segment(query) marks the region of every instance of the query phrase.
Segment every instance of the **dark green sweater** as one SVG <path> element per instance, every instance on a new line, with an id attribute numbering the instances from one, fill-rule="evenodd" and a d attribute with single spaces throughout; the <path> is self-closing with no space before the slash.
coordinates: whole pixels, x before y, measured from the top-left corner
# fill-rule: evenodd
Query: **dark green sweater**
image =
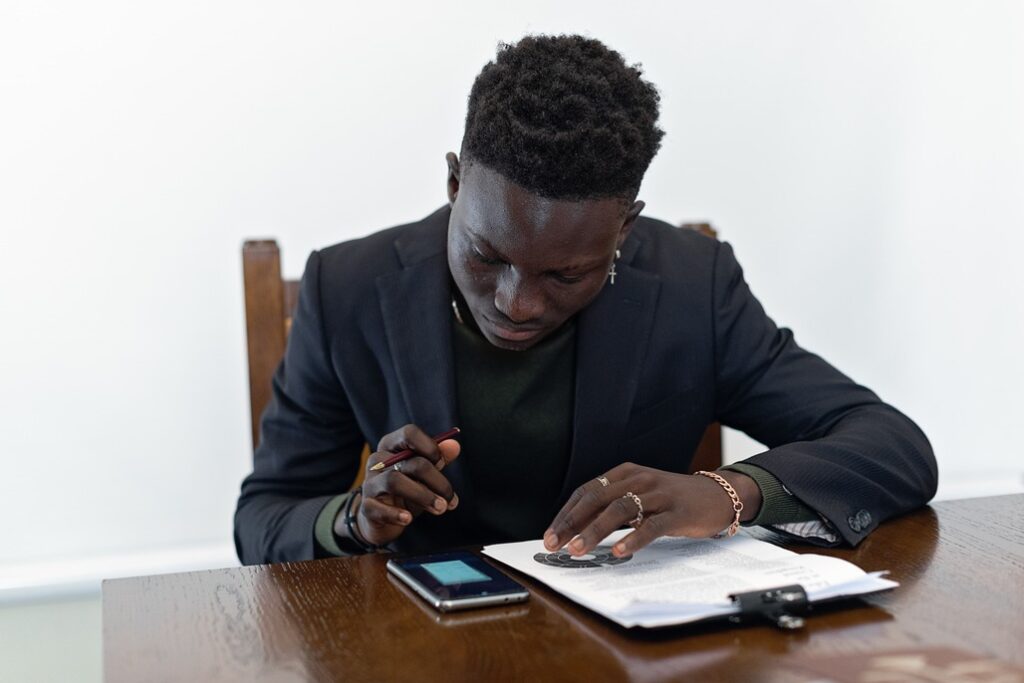
<path id="1" fill-rule="evenodd" d="M 461 428 L 462 460 L 476 505 L 470 516 L 478 526 L 473 536 L 499 542 L 540 538 L 558 510 L 556 506 L 568 465 L 572 441 L 575 377 L 575 325 L 571 322 L 527 351 L 508 351 L 496 347 L 466 325 L 455 323 L 453 331 L 457 405 Z"/>

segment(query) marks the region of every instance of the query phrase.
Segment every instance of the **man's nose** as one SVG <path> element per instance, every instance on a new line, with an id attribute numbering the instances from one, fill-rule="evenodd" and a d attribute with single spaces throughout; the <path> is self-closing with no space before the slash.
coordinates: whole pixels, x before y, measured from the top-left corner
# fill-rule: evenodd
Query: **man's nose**
<path id="1" fill-rule="evenodd" d="M 515 268 L 511 267 L 506 269 L 503 275 L 499 278 L 495 292 L 494 305 L 510 322 L 522 324 L 541 318 L 544 311 L 542 295 L 532 278 L 526 277 Z"/>

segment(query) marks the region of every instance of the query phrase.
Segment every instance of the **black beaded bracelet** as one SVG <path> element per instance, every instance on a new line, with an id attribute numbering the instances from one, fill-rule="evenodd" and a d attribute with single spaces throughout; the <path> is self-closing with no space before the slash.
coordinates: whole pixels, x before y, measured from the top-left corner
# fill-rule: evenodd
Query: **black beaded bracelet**
<path id="1" fill-rule="evenodd" d="M 350 540 L 361 550 L 365 553 L 371 553 L 376 552 L 382 547 L 368 542 L 358 533 L 357 526 L 353 513 L 354 502 L 357 496 L 362 495 L 361 486 L 352 491 L 346 505 L 344 516 L 346 529 Z"/>

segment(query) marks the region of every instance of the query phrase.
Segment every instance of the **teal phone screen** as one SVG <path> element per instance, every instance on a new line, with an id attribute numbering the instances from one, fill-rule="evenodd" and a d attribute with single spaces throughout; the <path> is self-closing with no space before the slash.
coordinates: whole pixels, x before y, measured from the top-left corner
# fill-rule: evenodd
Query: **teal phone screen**
<path id="1" fill-rule="evenodd" d="M 460 560 L 424 563 L 420 566 L 442 584 L 447 586 L 458 584 L 491 581 L 492 578 L 474 568 Z"/>

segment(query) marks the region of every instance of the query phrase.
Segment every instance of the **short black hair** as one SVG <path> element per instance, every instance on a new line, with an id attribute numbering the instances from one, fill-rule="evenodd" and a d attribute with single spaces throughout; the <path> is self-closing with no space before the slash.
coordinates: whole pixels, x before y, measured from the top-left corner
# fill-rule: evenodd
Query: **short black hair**
<path id="1" fill-rule="evenodd" d="M 627 65 L 621 55 L 597 40 L 578 35 L 526 36 L 515 44 L 500 44 L 495 60 L 486 65 L 475 80 L 470 93 L 461 155 L 468 162 L 478 161 L 531 192 L 547 198 L 576 200 L 604 198 L 634 199 L 646 170 L 659 148 L 664 133 L 657 125 L 660 97 L 654 85 L 643 79 L 640 65 Z"/>

